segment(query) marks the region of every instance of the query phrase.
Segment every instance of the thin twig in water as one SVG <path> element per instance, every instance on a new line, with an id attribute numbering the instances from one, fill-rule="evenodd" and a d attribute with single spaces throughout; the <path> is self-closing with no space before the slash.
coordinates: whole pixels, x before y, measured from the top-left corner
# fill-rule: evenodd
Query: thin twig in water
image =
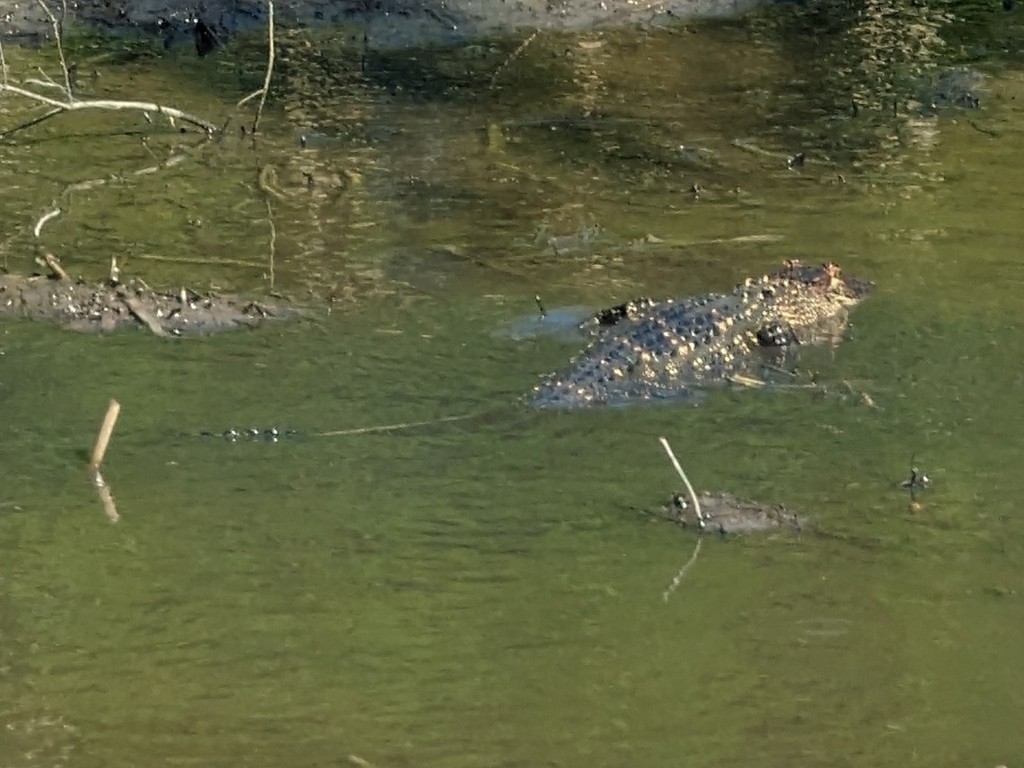
<path id="1" fill-rule="evenodd" d="M 2 81 L 3 85 L 7 85 L 9 81 L 9 75 L 3 47 L 1 39 L 0 41 L 0 75 L 2 75 Z"/>
<path id="2" fill-rule="evenodd" d="M 509 65 L 535 40 L 538 35 L 539 31 L 535 30 L 509 55 L 495 71 L 491 78 L 490 87 L 494 88 L 500 76 Z"/>
<path id="3" fill-rule="evenodd" d="M 41 85 L 44 87 L 52 87 L 60 90 L 64 90 L 64 87 L 54 81 L 46 72 L 42 67 L 37 67 L 37 70 L 42 78 L 42 80 L 30 79 L 25 80 L 24 82 L 36 85 Z"/>
<path id="4" fill-rule="evenodd" d="M 265 265 L 261 262 L 232 259 L 228 259 L 197 257 L 178 257 L 155 254 L 140 253 L 133 255 L 133 259 L 176 264 L 191 264 L 223 266 L 235 266 L 256 269 L 263 269 Z"/>
<path id="5" fill-rule="evenodd" d="M 61 214 L 61 209 L 57 208 L 41 216 L 35 225 L 33 230 L 34 236 L 38 239 L 40 236 L 42 228 L 47 222 Z"/>
<path id="6" fill-rule="evenodd" d="M 268 0 L 268 60 L 264 83 L 262 87 L 253 91 L 238 101 L 235 108 L 239 108 L 258 96 L 262 96 L 252 131 L 254 134 L 259 122 L 268 89 L 273 67 L 275 56 L 274 23 L 274 11 L 273 0 Z M 228 122 L 232 119 L 229 115 Z M 224 127 L 226 130 L 227 122 Z"/>
<path id="7" fill-rule="evenodd" d="M 274 20 L 274 7 L 273 0 L 268 0 L 268 57 L 266 73 L 259 104 L 252 128 L 252 133 L 256 135 L 269 91 L 270 82 L 272 75 L 275 57 Z"/>
<path id="8" fill-rule="evenodd" d="M 664 449 L 677 472 L 683 481 L 693 504 L 695 512 L 698 518 L 701 528 L 705 526 L 705 519 L 702 512 L 699 500 L 691 484 L 677 459 L 674 454 L 666 438 L 660 436 L 659 441 Z"/>
<path id="9" fill-rule="evenodd" d="M 64 89 L 69 104 L 74 101 L 71 86 L 70 75 L 63 49 L 62 42 L 62 23 L 66 15 L 66 2 L 62 2 L 62 19 L 59 21 L 43 0 L 37 0 L 37 2 L 49 19 L 53 28 L 58 53 L 65 84 Z"/>
<path id="10" fill-rule="evenodd" d="M 7 91 L 56 108 L 53 115 L 66 111 L 89 109 L 132 110 L 145 112 L 155 112 L 202 128 L 212 135 L 218 130 L 216 125 L 175 108 L 163 106 L 152 102 L 112 100 L 77 100 L 73 102 L 62 102 L 19 87 L 5 83 L 0 86 L 0 91 Z M 18 126 L 1 135 L 6 136 L 24 126 Z M 39 123 L 38 117 L 34 122 Z"/>
<path id="11" fill-rule="evenodd" d="M 269 255 L 269 278 L 271 291 L 275 285 L 275 262 L 276 240 L 276 228 L 274 222 L 272 206 L 269 199 L 265 201 L 268 213 L 268 222 L 270 230 Z"/>
<path id="12" fill-rule="evenodd" d="M 6 131 L 0 133 L 0 140 L 18 131 L 26 129 L 38 124 L 54 116 L 63 112 L 64 108 L 57 108 L 27 122 L 19 125 Z"/>
<path id="13" fill-rule="evenodd" d="M 463 420 L 471 418 L 474 414 L 464 414 L 464 415 L 444 417 L 436 419 L 414 422 L 401 423 L 333 431 L 329 432 L 316 433 L 316 436 L 326 437 L 335 436 L 343 436 L 372 433 L 394 431 L 416 427 Z"/>

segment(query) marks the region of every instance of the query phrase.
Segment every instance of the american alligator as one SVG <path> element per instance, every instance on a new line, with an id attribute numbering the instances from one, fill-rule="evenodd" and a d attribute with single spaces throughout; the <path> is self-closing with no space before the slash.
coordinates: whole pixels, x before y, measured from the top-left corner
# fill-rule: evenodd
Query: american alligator
<path id="1" fill-rule="evenodd" d="M 843 277 L 838 265 L 806 266 L 797 261 L 787 261 L 780 270 L 757 279 L 747 279 L 728 294 L 713 294 L 663 301 L 639 299 L 601 311 L 580 326 L 594 338 L 588 348 L 572 362 L 571 370 L 551 375 L 533 391 L 532 404 L 542 408 L 579 408 L 597 404 L 620 405 L 635 401 L 681 399 L 692 395 L 703 387 L 724 382 L 765 362 L 760 350 L 783 350 L 794 345 L 839 341 L 847 323 L 848 311 L 867 295 L 872 285 L 864 280 Z"/>

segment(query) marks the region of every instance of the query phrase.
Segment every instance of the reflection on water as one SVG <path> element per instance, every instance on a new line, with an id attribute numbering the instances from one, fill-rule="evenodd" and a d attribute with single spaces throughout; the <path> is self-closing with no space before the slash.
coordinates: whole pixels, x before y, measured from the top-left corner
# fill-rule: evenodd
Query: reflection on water
<path id="1" fill-rule="evenodd" d="M 537 38 L 510 59 L 523 40 L 487 41 L 458 49 L 381 54 L 309 32 L 285 34 L 265 136 L 204 143 L 165 174 L 135 178 L 130 172 L 182 147 L 177 131 L 104 114 L 45 124 L 0 145 L 1 167 L 22 169 L 0 188 L 4 259 L 25 270 L 35 249 L 30 225 L 71 182 L 111 176 L 119 182 L 71 196 L 42 239 L 76 274 L 103 275 L 111 256 L 152 284 L 267 288 L 270 215 L 276 227 L 276 288 L 313 304 L 310 320 L 185 344 L 158 344 L 140 334 L 89 338 L 31 324 L 3 324 L 0 341 L 0 765 L 76 764 L 331 765 L 363 760 L 377 766 L 582 765 L 995 765 L 1016 759 L 1023 705 L 1020 477 L 1023 328 L 1019 316 L 1022 117 L 1017 13 L 862 5 L 775 7 L 739 21 Z M 798 392 L 715 391 L 701 406 L 538 414 L 521 403 L 540 375 L 561 366 L 581 342 L 537 332 L 575 324 L 572 307 L 606 307 L 635 297 L 697 294 L 762 273 L 785 259 L 834 260 L 877 285 L 841 346 L 806 363 L 828 398 Z M 696 486 L 807 511 L 819 528 L 785 540 L 709 541 L 667 606 L 660 593 L 694 549 L 688 535 L 640 514 L 678 489 L 655 439 L 667 435 Z M 211 114 L 257 86 L 263 70 L 209 57 L 102 69 L 102 89 L 134 87 Z M 105 466 L 122 520 L 107 526 L 81 471 L 96 417 L 111 396 L 125 405 Z M 981 110 L 930 109 L 916 89 L 979 49 L 1006 52 L 973 61 L 987 76 Z M 181 437 L 253 424 L 300 427 L 310 439 L 258 445 Z M 913 455 L 935 481 L 914 515 L 900 486 Z M 877 409 L 842 392 L 868 392 Z M 22 72 L 33 54 L 8 57 Z"/>

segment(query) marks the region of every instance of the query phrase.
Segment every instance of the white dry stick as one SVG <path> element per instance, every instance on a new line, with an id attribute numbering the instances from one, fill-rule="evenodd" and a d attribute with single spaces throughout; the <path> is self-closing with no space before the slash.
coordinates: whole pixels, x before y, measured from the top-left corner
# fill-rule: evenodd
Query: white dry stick
<path id="1" fill-rule="evenodd" d="M 2 41 L 0 41 L 0 75 L 2 75 L 2 81 L 3 85 L 7 85 L 9 81 L 9 75 L 3 48 Z"/>
<path id="2" fill-rule="evenodd" d="M 660 436 L 659 441 L 664 449 L 677 472 L 685 484 L 700 524 L 703 529 L 705 521 L 698 498 L 691 484 L 671 448 L 666 438 Z"/>
<path id="3" fill-rule="evenodd" d="M 665 437 L 660 437 L 659 441 L 664 449 L 677 472 L 685 484 L 702 530 L 705 522 L 698 498 L 692 486 Z M 702 544 L 703 538 L 699 536 L 692 556 L 679 571 L 663 594 L 663 600 L 667 602 L 672 593 L 678 588 L 688 570 L 696 560 Z"/>
<path id="4" fill-rule="evenodd" d="M 273 0 L 268 0 L 268 57 L 266 73 L 261 96 L 257 111 L 256 117 L 253 124 L 252 133 L 257 133 L 258 127 L 269 91 L 270 83 L 275 59 L 274 18 L 274 7 Z"/>
<path id="5" fill-rule="evenodd" d="M 34 235 L 37 239 L 39 238 L 43 227 L 47 222 L 61 214 L 61 208 L 57 208 L 41 216 L 35 225 L 34 230 L 33 228 Z"/>
<path id="6" fill-rule="evenodd" d="M 57 48 L 65 84 L 64 87 L 68 103 L 73 102 L 73 98 L 70 79 L 70 75 L 63 50 L 62 41 L 62 22 L 66 15 L 66 2 L 62 3 L 62 18 L 60 23 L 43 0 L 37 0 L 38 4 L 43 10 L 49 19 L 53 28 Z"/>
<path id="7" fill-rule="evenodd" d="M 235 106 L 239 108 L 257 96 L 261 96 L 252 128 L 252 134 L 257 132 L 263 109 L 267 98 L 275 60 L 275 33 L 273 0 L 268 0 L 268 55 L 267 66 L 263 86 L 240 100 Z"/>
<path id="8" fill-rule="evenodd" d="M 120 412 L 121 406 L 118 401 L 111 399 L 95 443 L 89 466 L 91 472 L 98 472 L 102 463 Z"/>
<path id="9" fill-rule="evenodd" d="M 7 91 L 56 108 L 52 114 L 57 114 L 64 111 L 72 111 L 85 109 L 132 110 L 147 112 L 156 112 L 172 118 L 176 118 L 202 128 L 212 134 L 218 131 L 217 126 L 211 123 L 177 109 L 150 102 L 118 100 L 78 100 L 71 102 L 63 102 L 4 82 L 0 87 L 0 91 Z"/>

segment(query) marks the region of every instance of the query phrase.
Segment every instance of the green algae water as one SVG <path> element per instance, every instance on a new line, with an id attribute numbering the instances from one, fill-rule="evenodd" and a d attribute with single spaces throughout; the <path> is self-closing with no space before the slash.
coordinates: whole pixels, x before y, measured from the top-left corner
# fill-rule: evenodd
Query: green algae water
<path id="1" fill-rule="evenodd" d="M 360 61 L 322 41 L 286 49 L 261 146 L 235 138 L 196 150 L 185 167 L 72 196 L 67 213 L 42 231 L 73 273 L 101 277 L 112 252 L 152 284 L 269 289 L 267 199 L 276 222 L 275 290 L 306 300 L 307 318 L 254 331 L 167 342 L 139 333 L 89 337 L 30 322 L 0 323 L 0 765 L 425 766 L 1020 765 L 1023 520 L 1020 516 L 1024 331 L 1019 317 L 1022 95 L 1013 16 L 1005 16 L 1001 53 L 974 62 L 989 75 L 980 111 L 929 113 L 899 81 L 847 80 L 776 25 L 756 16 L 737 22 L 539 39 L 490 79 L 519 41 Z M 610 305 L 633 297 L 719 291 L 792 257 L 834 262 L 877 285 L 841 346 L 806 358 L 827 392 L 714 390 L 702 405 L 538 413 L 523 400 L 540 375 L 565 365 L 580 343 L 551 336 L 514 340 L 499 331 L 537 307 Z M 8 266 L 28 269 L 34 220 L 70 182 L 129 171 L 154 160 L 122 123 L 94 116 L 64 144 L 54 121 L 0 146 L 3 168 L 29 157 L 37 169 L 1 191 Z M 694 551 L 695 537 L 647 514 L 679 485 L 656 440 L 666 435 L 697 486 L 788 506 L 814 520 L 802 535 L 704 541 L 698 558 L 667 602 L 662 593 Z M 109 525 L 84 467 L 109 397 L 124 406 L 104 468 L 122 520 Z M 104 89 L 132 81 L 191 95 L 170 62 L 142 59 L 102 72 Z M 260 75 L 203 60 L 215 86 L 193 109 L 237 101 Z M 219 441 L 199 433 L 254 426 L 298 431 L 277 443 Z M 914 460 L 933 480 L 914 515 L 900 486 Z M 157 131 L 148 150 L 181 151 L 179 134 Z M 271 165 L 276 196 L 260 190 L 259 170 Z M 855 116 L 846 101 L 852 91 L 865 106 Z"/>

